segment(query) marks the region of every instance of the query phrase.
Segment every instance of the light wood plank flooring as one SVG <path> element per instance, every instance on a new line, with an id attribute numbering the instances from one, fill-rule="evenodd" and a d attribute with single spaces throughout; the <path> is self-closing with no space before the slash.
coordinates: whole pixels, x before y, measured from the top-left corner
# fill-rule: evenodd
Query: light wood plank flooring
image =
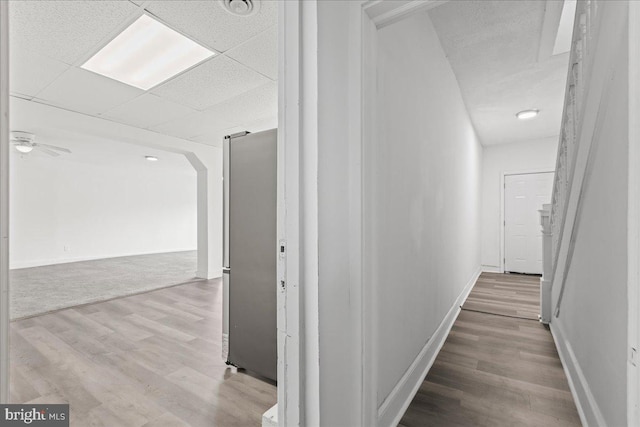
<path id="1" fill-rule="evenodd" d="M 463 306 L 466 310 L 483 312 L 538 320 L 539 310 L 539 287 L 540 277 L 514 274 L 483 273 L 479 278 Z"/>
<path id="2" fill-rule="evenodd" d="M 529 294 L 534 282 L 540 278 L 526 276 L 487 274 L 483 273 L 476 285 L 480 290 L 475 294 L 482 298 L 483 308 L 495 309 L 500 315 L 462 310 L 433 366 L 401 421 L 402 427 L 445 426 L 581 426 L 570 390 L 549 330 L 538 321 L 504 316 L 535 312 L 523 303 L 534 298 Z M 522 291 L 517 287 L 522 283 Z M 521 309 L 524 304 L 528 310 Z M 496 299 L 494 304 L 492 294 Z"/>
<path id="3" fill-rule="evenodd" d="M 132 296 L 72 308 L 13 322 L 11 326 L 11 400 L 15 403 L 70 403 L 72 426 L 146 426 L 260 426 L 262 413 L 276 403 L 276 387 L 225 365 L 221 357 L 221 304 L 222 292 L 220 280 L 199 281 Z"/>

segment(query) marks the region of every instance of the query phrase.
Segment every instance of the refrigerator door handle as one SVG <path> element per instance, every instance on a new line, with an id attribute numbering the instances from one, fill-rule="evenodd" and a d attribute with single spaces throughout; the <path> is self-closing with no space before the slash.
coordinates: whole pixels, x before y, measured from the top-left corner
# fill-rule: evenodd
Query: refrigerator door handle
<path id="1" fill-rule="evenodd" d="M 231 136 L 226 136 L 223 142 L 223 267 L 230 268 L 229 257 L 229 201 L 230 181 L 229 177 L 230 155 L 230 148 Z"/>

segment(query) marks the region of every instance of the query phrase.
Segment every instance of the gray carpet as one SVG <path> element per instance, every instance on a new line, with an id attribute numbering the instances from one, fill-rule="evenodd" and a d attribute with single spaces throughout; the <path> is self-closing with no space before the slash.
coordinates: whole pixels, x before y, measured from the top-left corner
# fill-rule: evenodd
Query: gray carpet
<path id="1" fill-rule="evenodd" d="M 114 258 L 12 270 L 10 272 L 10 288 L 11 318 L 16 319 L 35 315 L 59 309 L 113 298 L 161 288 L 194 280 L 197 266 L 197 251 L 168 253 Z"/>

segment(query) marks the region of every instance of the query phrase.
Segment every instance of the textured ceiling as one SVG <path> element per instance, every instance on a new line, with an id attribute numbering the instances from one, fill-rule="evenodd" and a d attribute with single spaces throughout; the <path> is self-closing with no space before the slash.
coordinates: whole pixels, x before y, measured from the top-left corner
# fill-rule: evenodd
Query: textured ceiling
<path id="1" fill-rule="evenodd" d="M 10 89 L 13 96 L 78 112 L 211 145 L 220 145 L 224 129 L 262 130 L 266 124 L 275 126 L 277 118 L 277 2 L 269 0 L 262 0 L 259 12 L 249 17 L 236 17 L 225 11 L 218 0 L 200 1 L 132 1 L 118 0 L 68 1 L 14 0 L 9 3 L 10 10 L 11 64 Z M 80 68 L 83 63 L 143 13 L 150 14 L 166 24 L 218 53 L 212 58 L 147 91 L 141 90 Z"/>
<path id="2" fill-rule="evenodd" d="M 170 100 L 190 107 L 197 110 L 202 110 L 224 101 L 262 85 L 269 83 L 270 79 L 239 63 L 225 56 L 217 56 L 188 72 L 181 75 L 153 90 L 151 92 Z"/>
<path id="3" fill-rule="evenodd" d="M 150 3 L 146 8 L 150 13 L 169 24 L 175 29 L 188 35 L 197 41 L 218 51 L 223 52 L 236 46 L 259 34 L 276 23 L 277 1 L 262 1 L 260 9 L 257 14 L 246 17 L 235 16 L 228 13 L 222 8 L 220 1 L 215 0 L 197 1 L 193 0 L 181 1 L 159 0 Z"/>
<path id="4" fill-rule="evenodd" d="M 475 128 L 483 144 L 490 145 L 517 142 L 559 135 L 569 55 L 564 54 L 539 58 L 540 46 L 547 2 L 522 0 L 472 1 L 457 0 L 448 2 L 428 12 L 459 83 L 463 97 Z M 515 114 L 519 111 L 533 108 L 540 109 L 538 118 L 524 121 L 516 119 Z"/>

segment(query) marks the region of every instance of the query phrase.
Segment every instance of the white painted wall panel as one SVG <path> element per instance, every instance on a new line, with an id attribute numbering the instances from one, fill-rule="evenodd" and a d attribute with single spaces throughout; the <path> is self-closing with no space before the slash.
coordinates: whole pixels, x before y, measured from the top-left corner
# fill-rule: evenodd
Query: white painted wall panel
<path id="1" fill-rule="evenodd" d="M 428 15 L 421 13 L 379 31 L 378 69 L 379 99 L 379 142 L 372 149 L 373 234 L 370 238 L 375 256 L 371 262 L 373 286 L 377 295 L 377 341 L 378 405 L 384 402 L 428 341 L 480 265 L 480 206 L 482 149 L 470 121 L 457 83 Z"/>
<path id="2" fill-rule="evenodd" d="M 629 93 L 627 44 L 622 29 L 618 28 L 605 31 L 610 43 L 605 46 L 618 47 L 617 61 L 613 66 L 616 71 L 608 91 L 608 104 L 600 104 L 601 114 L 592 148 L 593 163 L 587 185 L 583 190 L 583 207 L 580 213 L 573 257 L 569 269 L 559 317 L 552 319 L 552 325 L 557 325 L 563 331 L 566 344 L 574 353 L 566 361 L 581 370 L 584 378 L 573 378 L 584 382 L 580 385 L 593 395 L 592 410 L 599 412 L 606 426 L 627 426 L 627 312 L 627 274 L 628 252 L 627 242 L 628 206 L 628 136 Z M 603 9 L 613 17 L 616 10 L 619 17 L 626 17 L 625 5 L 618 3 L 617 8 Z"/>
<path id="3" fill-rule="evenodd" d="M 11 269 L 83 260 L 140 254 L 190 250 L 195 250 L 197 245 L 196 177 L 195 171 L 181 170 L 154 169 L 154 164 L 141 160 L 138 168 L 128 164 L 96 164 L 74 161 L 72 155 L 51 158 L 33 153 L 23 157 L 12 152 L 11 175 Z"/>

